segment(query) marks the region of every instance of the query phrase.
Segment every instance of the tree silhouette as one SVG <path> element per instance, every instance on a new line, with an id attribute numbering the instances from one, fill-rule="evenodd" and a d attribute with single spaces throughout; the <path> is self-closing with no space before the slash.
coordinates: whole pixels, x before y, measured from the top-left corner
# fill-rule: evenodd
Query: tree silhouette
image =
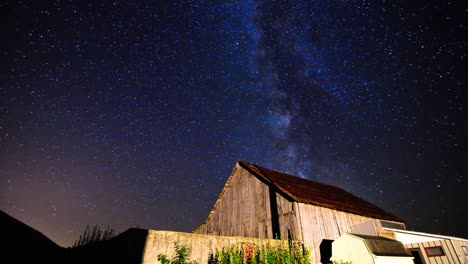
<path id="1" fill-rule="evenodd" d="M 97 241 L 101 241 L 108 240 L 114 237 L 115 233 L 114 229 L 113 229 L 108 226 L 107 227 L 103 232 L 100 227 L 101 226 L 96 225 L 91 229 L 89 225 L 88 224 L 86 228 L 84 231 L 80 236 L 78 240 L 75 241 L 72 247 L 77 247 L 89 244 Z"/>

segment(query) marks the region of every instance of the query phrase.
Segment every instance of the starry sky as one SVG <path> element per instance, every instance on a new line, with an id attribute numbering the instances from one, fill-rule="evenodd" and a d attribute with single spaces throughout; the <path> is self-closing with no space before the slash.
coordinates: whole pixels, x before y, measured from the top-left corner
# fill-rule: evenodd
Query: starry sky
<path id="1" fill-rule="evenodd" d="M 132 227 L 165 230 L 191 231 L 203 223 L 237 160 L 241 160 L 344 188 L 405 220 L 409 229 L 468 238 L 467 192 L 468 188 L 466 137 L 468 133 L 466 82 L 467 32 L 463 17 L 467 16 L 467 2 L 425 1 L 90 1 L 7 1 L 0 2 L 0 209 L 42 232 L 61 246 L 70 246 L 88 225 L 110 226 L 120 232 Z"/>

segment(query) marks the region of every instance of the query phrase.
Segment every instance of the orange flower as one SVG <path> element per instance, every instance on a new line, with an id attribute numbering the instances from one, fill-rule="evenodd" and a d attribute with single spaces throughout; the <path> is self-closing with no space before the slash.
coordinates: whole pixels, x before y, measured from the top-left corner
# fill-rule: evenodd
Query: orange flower
<path id="1" fill-rule="evenodd" d="M 245 263 L 249 260 L 251 260 L 254 256 L 254 247 L 251 245 L 250 244 L 246 244 L 244 250 L 244 263 Z"/>

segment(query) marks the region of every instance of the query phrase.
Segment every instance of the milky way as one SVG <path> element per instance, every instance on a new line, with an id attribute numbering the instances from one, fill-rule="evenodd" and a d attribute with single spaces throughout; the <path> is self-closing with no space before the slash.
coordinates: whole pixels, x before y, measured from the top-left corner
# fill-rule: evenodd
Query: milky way
<path id="1" fill-rule="evenodd" d="M 39 230 L 61 245 L 69 246 L 88 225 L 112 226 L 120 232 L 130 227 L 191 231 L 203 222 L 238 159 L 345 188 L 404 219 L 410 229 L 468 237 L 468 213 L 461 207 L 467 199 L 466 144 L 467 127 L 465 66 L 466 54 L 466 4 L 454 2 L 432 4 L 409 1 L 370 2 L 246 1 L 234 3 L 221 3 L 187 1 L 82 3 L 78 2 L 7 2 L 0 4 L 1 29 L 0 126 L 0 209 Z"/>

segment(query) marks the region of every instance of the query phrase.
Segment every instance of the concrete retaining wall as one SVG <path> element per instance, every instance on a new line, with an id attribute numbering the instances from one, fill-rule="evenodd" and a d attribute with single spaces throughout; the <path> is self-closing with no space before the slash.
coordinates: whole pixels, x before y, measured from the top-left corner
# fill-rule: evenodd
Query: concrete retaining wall
<path id="1" fill-rule="evenodd" d="M 206 264 L 211 253 L 216 252 L 216 249 L 221 249 L 226 246 L 235 245 L 239 243 L 247 242 L 258 245 L 264 245 L 268 243 L 271 245 L 276 245 L 280 243 L 287 243 L 287 241 L 283 241 L 268 239 L 241 237 L 214 236 L 170 231 L 161 231 L 149 230 L 147 237 L 143 255 L 143 264 L 160 264 L 157 258 L 159 254 L 163 254 L 167 256 L 171 259 L 174 253 L 174 242 L 178 242 L 191 248 L 191 253 L 189 256 L 189 260 L 196 260 L 200 264 Z"/>

